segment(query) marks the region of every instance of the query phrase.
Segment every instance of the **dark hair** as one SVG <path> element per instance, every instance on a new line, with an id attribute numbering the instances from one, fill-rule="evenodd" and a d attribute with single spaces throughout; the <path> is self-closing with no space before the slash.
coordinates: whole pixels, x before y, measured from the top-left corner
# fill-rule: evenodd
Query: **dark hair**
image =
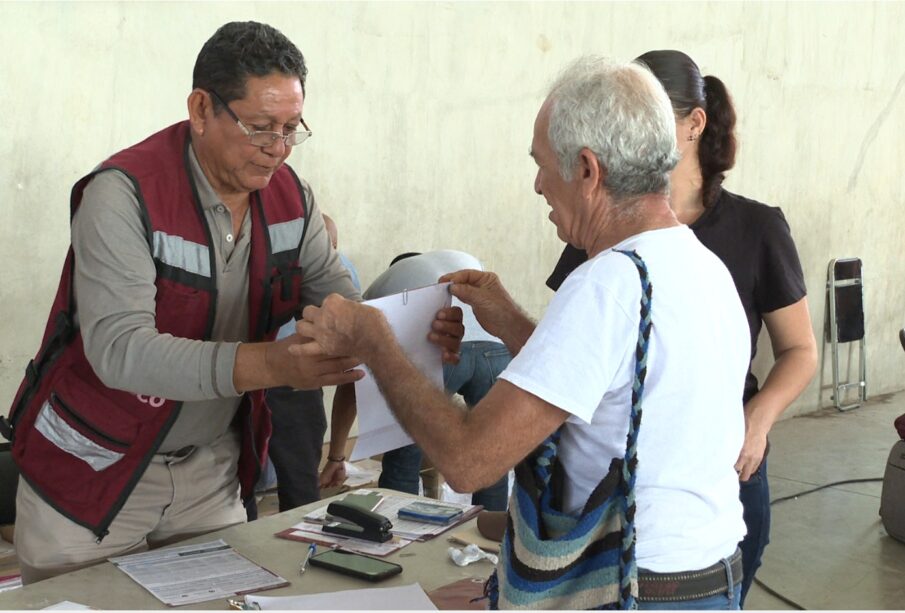
<path id="1" fill-rule="evenodd" d="M 699 68 L 691 58 L 682 52 L 673 50 L 648 51 L 635 60 L 647 66 L 664 87 L 671 101 L 675 115 L 680 119 L 686 117 L 696 108 L 702 108 L 708 117 L 698 148 L 698 153 L 703 181 L 702 187 L 704 206 L 709 207 L 716 201 L 725 172 L 734 166 L 737 143 L 734 132 L 736 117 L 731 98 L 725 86 L 717 77 L 711 76 L 702 77 Z"/>
<path id="2" fill-rule="evenodd" d="M 231 22 L 221 26 L 203 46 L 197 57 L 193 72 L 193 87 L 216 92 L 225 103 L 245 97 L 246 80 L 250 77 L 265 77 L 275 72 L 298 77 L 304 94 L 307 71 L 303 55 L 297 47 L 278 30 L 266 24 L 250 21 L 246 22 Z M 214 109 L 219 111 L 219 103 L 214 97 Z"/>
<path id="3" fill-rule="evenodd" d="M 391 262 L 390 267 L 399 261 L 412 257 L 417 256 L 422 254 L 419 252 L 408 252 L 397 255 Z"/>

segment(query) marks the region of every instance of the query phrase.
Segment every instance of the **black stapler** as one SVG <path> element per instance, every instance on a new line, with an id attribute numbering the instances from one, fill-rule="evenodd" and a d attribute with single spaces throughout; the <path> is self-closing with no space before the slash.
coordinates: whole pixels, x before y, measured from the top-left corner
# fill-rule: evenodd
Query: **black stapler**
<path id="1" fill-rule="evenodd" d="M 389 519 L 382 515 L 362 508 L 336 501 L 329 504 L 327 514 L 336 520 L 323 525 L 322 532 L 329 533 L 382 543 L 392 539 L 391 529 L 392 525 Z"/>

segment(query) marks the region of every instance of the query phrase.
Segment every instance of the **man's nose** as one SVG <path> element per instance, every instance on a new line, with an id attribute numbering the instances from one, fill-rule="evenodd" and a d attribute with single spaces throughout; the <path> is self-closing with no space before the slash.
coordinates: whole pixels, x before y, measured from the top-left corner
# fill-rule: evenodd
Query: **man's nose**
<path id="1" fill-rule="evenodd" d="M 262 148 L 265 152 L 274 157 L 280 157 L 284 155 L 291 146 L 287 144 L 283 138 L 275 138 L 270 145 Z"/>

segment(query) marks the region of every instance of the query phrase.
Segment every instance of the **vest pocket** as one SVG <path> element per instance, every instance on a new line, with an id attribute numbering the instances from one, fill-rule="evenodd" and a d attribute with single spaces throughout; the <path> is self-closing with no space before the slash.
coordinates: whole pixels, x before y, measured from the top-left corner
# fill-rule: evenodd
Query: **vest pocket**
<path id="1" fill-rule="evenodd" d="M 104 443 L 113 446 L 123 448 L 127 448 L 129 443 L 114 437 L 105 433 L 90 423 L 76 411 L 69 407 L 54 391 L 51 395 L 49 403 L 59 413 L 67 418 L 66 421 L 72 422 L 76 429 L 84 431 L 92 438 L 98 439 Z"/>
<path id="2" fill-rule="evenodd" d="M 84 383 L 75 373 L 68 372 L 55 382 L 53 389 L 38 411 L 34 427 L 47 441 L 62 451 L 83 461 L 95 471 L 105 470 L 122 459 L 136 438 L 138 431 L 137 420 L 98 390 Z"/>
<path id="3" fill-rule="evenodd" d="M 101 471 L 121 460 L 124 454 L 107 448 L 95 442 L 75 428 L 55 410 L 53 402 L 57 398 L 53 395 L 50 401 L 46 401 L 41 408 L 35 423 L 35 429 L 39 432 L 50 442 L 63 451 L 87 463 L 96 471 Z"/>
<path id="4" fill-rule="evenodd" d="M 291 319 L 300 308 L 301 297 L 302 269 L 295 264 L 286 268 L 279 268 L 276 274 L 271 277 L 270 284 L 271 299 L 269 319 L 266 333 L 277 329 Z"/>
<path id="5" fill-rule="evenodd" d="M 211 301 L 211 295 L 209 291 L 193 287 L 182 285 L 169 279 L 157 277 L 156 312 L 156 324 L 159 332 L 171 334 L 176 337 L 199 339 L 205 337 Z"/>

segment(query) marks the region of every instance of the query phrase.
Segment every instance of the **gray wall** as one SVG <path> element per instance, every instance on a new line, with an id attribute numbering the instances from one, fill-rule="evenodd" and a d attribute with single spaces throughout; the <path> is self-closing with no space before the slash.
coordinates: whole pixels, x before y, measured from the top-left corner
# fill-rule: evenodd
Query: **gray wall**
<path id="1" fill-rule="evenodd" d="M 311 65 L 305 116 L 316 135 L 293 153 L 290 162 L 314 185 L 322 207 L 338 221 L 342 249 L 357 263 L 364 284 L 373 280 L 397 252 L 456 247 L 473 253 L 501 277 L 530 313 L 540 316 L 551 295 L 542 283 L 561 249 L 541 198 L 532 193 L 534 166 L 527 153 L 534 118 L 546 86 L 560 68 L 579 54 L 593 52 L 628 59 L 653 48 L 679 48 L 696 59 L 704 72 L 722 77 L 734 96 L 739 113 L 740 158 L 726 185 L 732 190 L 784 208 L 803 260 L 815 330 L 822 331 L 827 261 L 834 257 L 859 256 L 865 261 L 870 393 L 903 389 L 902 352 L 894 335 L 903 322 L 905 265 L 899 244 L 905 231 L 903 161 L 905 57 L 901 37 L 905 8 L 903 3 L 383 3 L 4 3 L 0 3 L 5 52 L 0 60 L 0 168 L 0 305 L 0 406 L 5 410 L 17 387 L 24 366 L 38 345 L 68 243 L 68 195 L 71 184 L 106 156 L 183 117 L 194 59 L 203 42 L 226 20 L 255 19 L 276 25 L 299 45 Z M 809 411 L 829 402 L 817 378 L 790 413 Z"/>

